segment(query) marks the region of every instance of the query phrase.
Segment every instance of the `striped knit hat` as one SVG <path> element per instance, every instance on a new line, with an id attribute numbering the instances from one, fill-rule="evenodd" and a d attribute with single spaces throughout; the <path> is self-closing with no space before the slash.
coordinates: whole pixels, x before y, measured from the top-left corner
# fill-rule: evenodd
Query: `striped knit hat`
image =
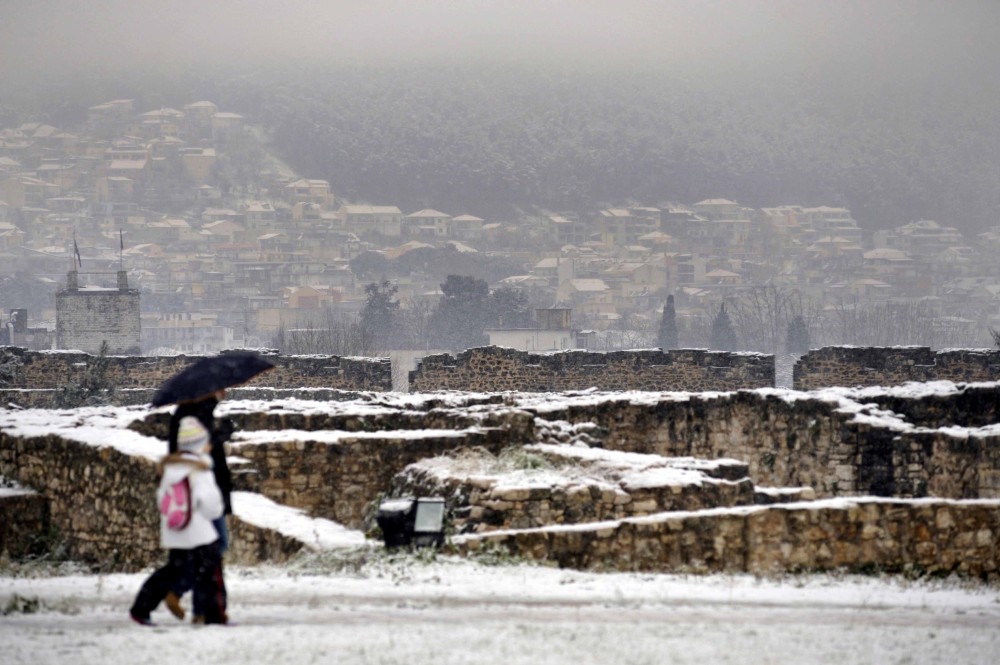
<path id="1" fill-rule="evenodd" d="M 177 447 L 178 451 L 194 452 L 201 452 L 209 443 L 209 434 L 207 430 L 197 418 L 190 416 L 185 416 L 180 420 L 177 437 Z"/>

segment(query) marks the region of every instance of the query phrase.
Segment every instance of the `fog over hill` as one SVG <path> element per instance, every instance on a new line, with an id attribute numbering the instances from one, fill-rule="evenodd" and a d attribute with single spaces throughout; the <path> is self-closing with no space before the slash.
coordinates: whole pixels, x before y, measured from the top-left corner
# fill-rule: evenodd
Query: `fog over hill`
<path id="1" fill-rule="evenodd" d="M 214 2 L 39 1 L 10 0 L 0 27 L 0 75 L 7 84 L 0 100 L 0 125 L 39 118 L 68 123 L 82 117 L 85 107 L 117 97 L 135 98 L 140 109 L 180 105 L 194 98 L 209 98 L 272 130 L 273 147 L 304 175 L 329 179 L 336 193 L 351 199 L 502 217 L 516 209 L 579 209 L 634 201 L 650 204 L 723 196 L 753 207 L 789 203 L 848 205 L 863 226 L 877 229 L 928 217 L 973 233 L 993 224 L 1000 205 L 1000 88 L 994 81 L 1000 60 L 994 38 L 1000 23 L 1000 5 L 989 1 L 937 2 L 652 1 L 410 2 L 391 0 L 348 2 L 229 0 Z"/>

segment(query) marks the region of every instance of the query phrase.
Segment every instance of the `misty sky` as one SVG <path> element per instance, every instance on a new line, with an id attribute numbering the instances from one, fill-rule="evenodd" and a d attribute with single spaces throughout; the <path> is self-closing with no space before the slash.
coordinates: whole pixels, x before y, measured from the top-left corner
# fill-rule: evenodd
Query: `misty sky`
<path id="1" fill-rule="evenodd" d="M 687 65 L 764 68 L 823 66 L 831 62 L 863 63 L 881 68 L 935 68 L 943 74 L 997 65 L 996 34 L 1000 24 L 1000 2 L 989 0 L 926 1 L 860 0 L 213 0 L 0 0 L 0 76 L 20 79 L 51 74 L 62 76 L 97 67 L 110 73 L 151 63 L 251 65 L 259 61 L 337 59 L 538 58 L 667 67 Z"/>

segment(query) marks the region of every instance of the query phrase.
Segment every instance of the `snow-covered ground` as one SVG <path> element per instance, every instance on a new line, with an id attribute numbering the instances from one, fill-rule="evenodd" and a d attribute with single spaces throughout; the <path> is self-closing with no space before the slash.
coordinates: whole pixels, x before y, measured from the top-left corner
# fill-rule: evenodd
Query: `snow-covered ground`
<path id="1" fill-rule="evenodd" d="M 363 546 L 361 535 L 329 522 L 308 521 L 292 508 L 274 506 L 263 497 L 241 496 L 237 502 L 271 528 L 313 536 L 317 548 L 337 548 L 307 555 L 288 565 L 228 569 L 231 626 L 193 627 L 159 610 L 154 629 L 134 625 L 126 613 L 146 574 L 126 575 L 57 574 L 0 561 L 0 665 L 61 663 L 115 665 L 164 662 L 276 665 L 280 663 L 451 664 L 629 664 L 822 663 L 993 664 L 1000 652 L 1000 587 L 957 580 L 916 582 L 893 578 L 817 575 L 768 580 L 745 575 L 689 576 L 642 574 L 595 574 L 504 562 L 500 566 L 443 557 L 387 556 L 377 547 Z M 0 428 L 20 437 L 54 433 L 88 445 L 105 446 L 154 459 L 163 454 L 163 444 L 125 428 L 128 423 L 149 413 L 144 407 L 99 407 L 73 410 L 0 410 Z M 346 403 L 320 403 L 295 400 L 223 402 L 220 415 L 262 409 L 366 415 L 424 406 L 428 399 L 441 406 L 464 406 L 469 396 L 405 395 Z M 843 409 L 895 429 L 913 427 L 895 416 L 863 405 L 864 391 L 832 390 L 818 394 Z M 610 398 L 585 391 L 570 396 L 512 396 L 509 406 L 533 407 L 538 413 Z M 635 400 L 664 399 L 662 394 L 633 393 L 615 398 Z M 956 437 L 990 434 L 985 427 L 959 430 Z M 274 437 L 273 433 L 242 432 L 247 442 Z M 806 398 L 804 393 L 772 391 L 787 400 Z M 924 390 L 947 393 L 956 387 L 943 383 Z M 23 489 L 0 483 L 8 493 Z"/>
<path id="2" fill-rule="evenodd" d="M 196 627 L 173 618 L 163 609 L 154 614 L 157 627 L 145 628 L 128 621 L 127 610 L 145 574 L 33 576 L 0 572 L 0 659 L 6 665 L 60 663 L 119 665 L 156 662 L 251 663 L 481 664 L 734 663 L 911 663 L 994 663 L 1000 650 L 1000 588 L 958 581 L 910 582 L 898 578 L 805 576 L 766 581 L 749 576 L 692 576 L 584 573 L 522 564 L 491 565 L 446 557 L 390 556 L 372 549 L 352 554 L 315 554 L 282 567 L 230 568 L 227 572 L 233 626 Z"/>

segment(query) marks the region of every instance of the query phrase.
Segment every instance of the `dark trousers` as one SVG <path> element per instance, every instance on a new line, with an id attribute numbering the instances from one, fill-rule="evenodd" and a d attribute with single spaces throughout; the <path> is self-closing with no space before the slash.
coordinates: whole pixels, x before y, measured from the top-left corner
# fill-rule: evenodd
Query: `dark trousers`
<path id="1" fill-rule="evenodd" d="M 171 589 L 193 584 L 193 603 L 194 615 L 205 617 L 205 623 L 225 623 L 227 596 L 222 573 L 221 555 L 218 540 L 214 543 L 187 550 L 172 549 L 168 551 L 168 562 L 152 574 L 143 584 L 130 611 L 135 617 L 148 618 Z"/>
<path id="2" fill-rule="evenodd" d="M 213 526 L 215 527 L 219 537 L 215 544 L 218 545 L 220 558 L 219 563 L 219 574 L 221 577 L 222 562 L 221 556 L 227 551 L 229 543 L 228 529 L 225 515 L 213 520 Z M 180 597 L 193 588 L 194 582 L 194 574 L 192 570 L 187 570 L 184 574 L 176 578 L 176 582 L 172 588 L 176 595 Z M 199 611 L 199 606 L 196 601 L 193 608 L 196 615 L 201 614 Z"/>

